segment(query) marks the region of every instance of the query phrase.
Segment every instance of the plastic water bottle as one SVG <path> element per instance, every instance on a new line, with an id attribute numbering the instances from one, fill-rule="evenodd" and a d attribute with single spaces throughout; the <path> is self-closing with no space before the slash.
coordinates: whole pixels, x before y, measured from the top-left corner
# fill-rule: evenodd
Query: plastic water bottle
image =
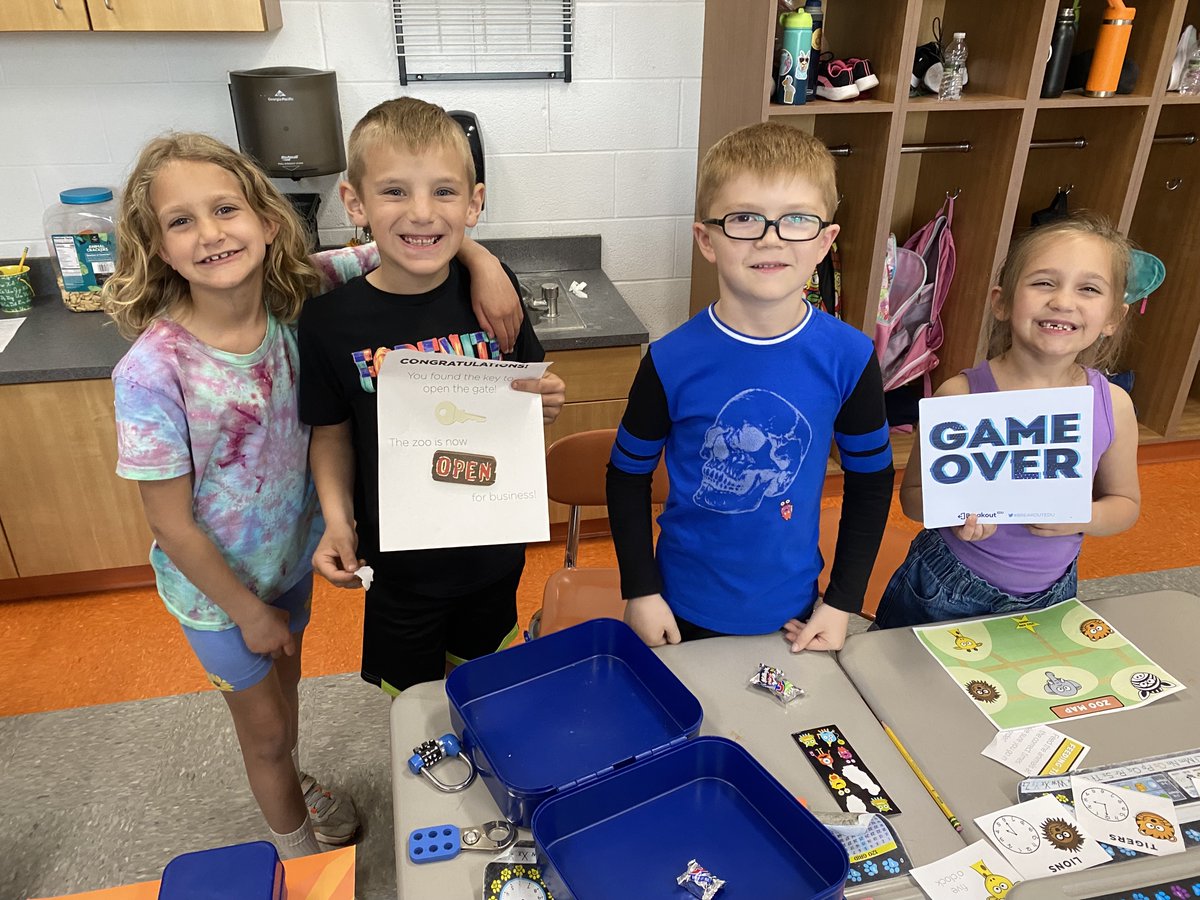
<path id="1" fill-rule="evenodd" d="M 810 73 L 810 58 L 812 31 L 812 20 L 810 14 L 803 12 L 795 12 L 782 15 L 780 20 L 783 26 L 783 31 L 779 56 L 774 102 L 785 105 L 805 105 L 807 81 L 811 75 L 815 78 L 815 73 Z"/>
<path id="2" fill-rule="evenodd" d="M 812 17 L 811 32 L 812 32 L 810 58 L 806 88 L 807 99 L 813 99 L 817 87 L 816 78 L 822 44 L 823 13 L 821 0 L 807 0 L 802 9 Z"/>
<path id="3" fill-rule="evenodd" d="M 965 32 L 954 33 L 952 42 L 945 51 L 943 62 L 943 72 L 939 89 L 938 99 L 943 101 L 948 100 L 960 100 L 962 95 L 962 72 L 966 65 L 968 53 Z"/>
<path id="4" fill-rule="evenodd" d="M 1178 92 L 1183 95 L 1200 95 L 1200 43 L 1193 50 L 1185 66 L 1181 79 Z"/>

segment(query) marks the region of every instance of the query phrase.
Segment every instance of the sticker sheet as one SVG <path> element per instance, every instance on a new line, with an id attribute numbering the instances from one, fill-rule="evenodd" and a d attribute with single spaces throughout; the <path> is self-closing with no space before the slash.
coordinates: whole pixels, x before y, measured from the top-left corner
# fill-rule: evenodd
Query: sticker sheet
<path id="1" fill-rule="evenodd" d="M 863 762 L 835 724 L 793 733 L 794 739 L 843 811 L 854 813 L 877 813 L 891 816 L 901 811 Z"/>
<path id="2" fill-rule="evenodd" d="M 1077 818 L 1086 829 L 1110 845 L 1130 847 L 1146 855 L 1160 856 L 1183 852 L 1186 848 L 1178 816 L 1171 800 L 1150 794 L 1110 785 L 1081 776 L 1072 776 L 1071 784 Z"/>
<path id="3" fill-rule="evenodd" d="M 1022 877 L 1034 879 L 1082 869 L 1109 862 L 1109 855 L 1100 848 L 1094 838 L 1080 825 L 1070 808 L 1049 797 L 1041 797 L 975 819 L 979 827 L 997 846 Z"/>
<path id="4" fill-rule="evenodd" d="M 1101 616 L 1074 598 L 1024 616 L 1007 615 L 914 628 L 916 636 L 971 702 L 1000 731 L 1137 708 L 1185 689 L 1180 680 L 1150 659 Z"/>
<path id="5" fill-rule="evenodd" d="M 1013 867 L 992 847 L 983 839 L 934 863 L 912 869 L 911 874 L 927 895 L 934 900 L 1002 900 L 1022 879 Z"/>

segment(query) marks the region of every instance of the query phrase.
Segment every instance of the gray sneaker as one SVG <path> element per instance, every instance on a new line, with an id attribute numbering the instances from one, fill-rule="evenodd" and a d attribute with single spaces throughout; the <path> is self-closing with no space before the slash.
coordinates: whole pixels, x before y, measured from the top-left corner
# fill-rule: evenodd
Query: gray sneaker
<path id="1" fill-rule="evenodd" d="M 301 772 L 300 785 L 317 840 L 328 845 L 340 846 L 351 842 L 358 828 L 359 821 L 355 807 L 349 795 L 345 793 L 334 794 L 320 784 L 310 775 Z"/>

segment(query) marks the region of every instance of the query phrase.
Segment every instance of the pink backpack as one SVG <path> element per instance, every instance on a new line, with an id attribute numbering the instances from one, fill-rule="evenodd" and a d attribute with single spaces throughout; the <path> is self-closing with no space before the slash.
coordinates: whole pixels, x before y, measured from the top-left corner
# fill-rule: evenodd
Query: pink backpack
<path id="1" fill-rule="evenodd" d="M 926 397 L 931 393 L 930 374 L 940 362 L 935 352 L 941 346 L 944 337 L 940 316 L 955 269 L 956 255 L 951 229 L 954 199 L 949 193 L 940 212 L 898 249 L 889 241 L 887 268 L 890 282 L 881 298 L 875 333 L 875 344 L 881 367 L 885 391 L 891 391 L 924 376 Z"/>

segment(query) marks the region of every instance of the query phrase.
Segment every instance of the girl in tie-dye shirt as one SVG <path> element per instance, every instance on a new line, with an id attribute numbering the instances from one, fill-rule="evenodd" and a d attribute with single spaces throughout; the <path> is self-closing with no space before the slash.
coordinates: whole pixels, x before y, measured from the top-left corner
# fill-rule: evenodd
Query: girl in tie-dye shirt
<path id="1" fill-rule="evenodd" d="M 309 620 L 312 584 L 311 556 L 322 527 L 306 460 L 309 434 L 297 414 L 298 352 L 293 324 L 303 300 L 318 284 L 307 258 L 303 226 L 284 197 L 250 161 L 206 135 L 179 134 L 153 140 L 141 153 L 121 200 L 117 271 L 105 285 L 106 307 L 123 332 L 138 339 L 113 372 L 118 432 L 118 475 L 137 481 L 154 540 L 150 556 L 160 594 L 232 713 L 251 788 L 284 858 L 319 851 L 318 843 L 346 844 L 357 829 L 357 813 L 347 795 L 331 793 L 298 768 L 298 685 L 303 632 Z"/>

